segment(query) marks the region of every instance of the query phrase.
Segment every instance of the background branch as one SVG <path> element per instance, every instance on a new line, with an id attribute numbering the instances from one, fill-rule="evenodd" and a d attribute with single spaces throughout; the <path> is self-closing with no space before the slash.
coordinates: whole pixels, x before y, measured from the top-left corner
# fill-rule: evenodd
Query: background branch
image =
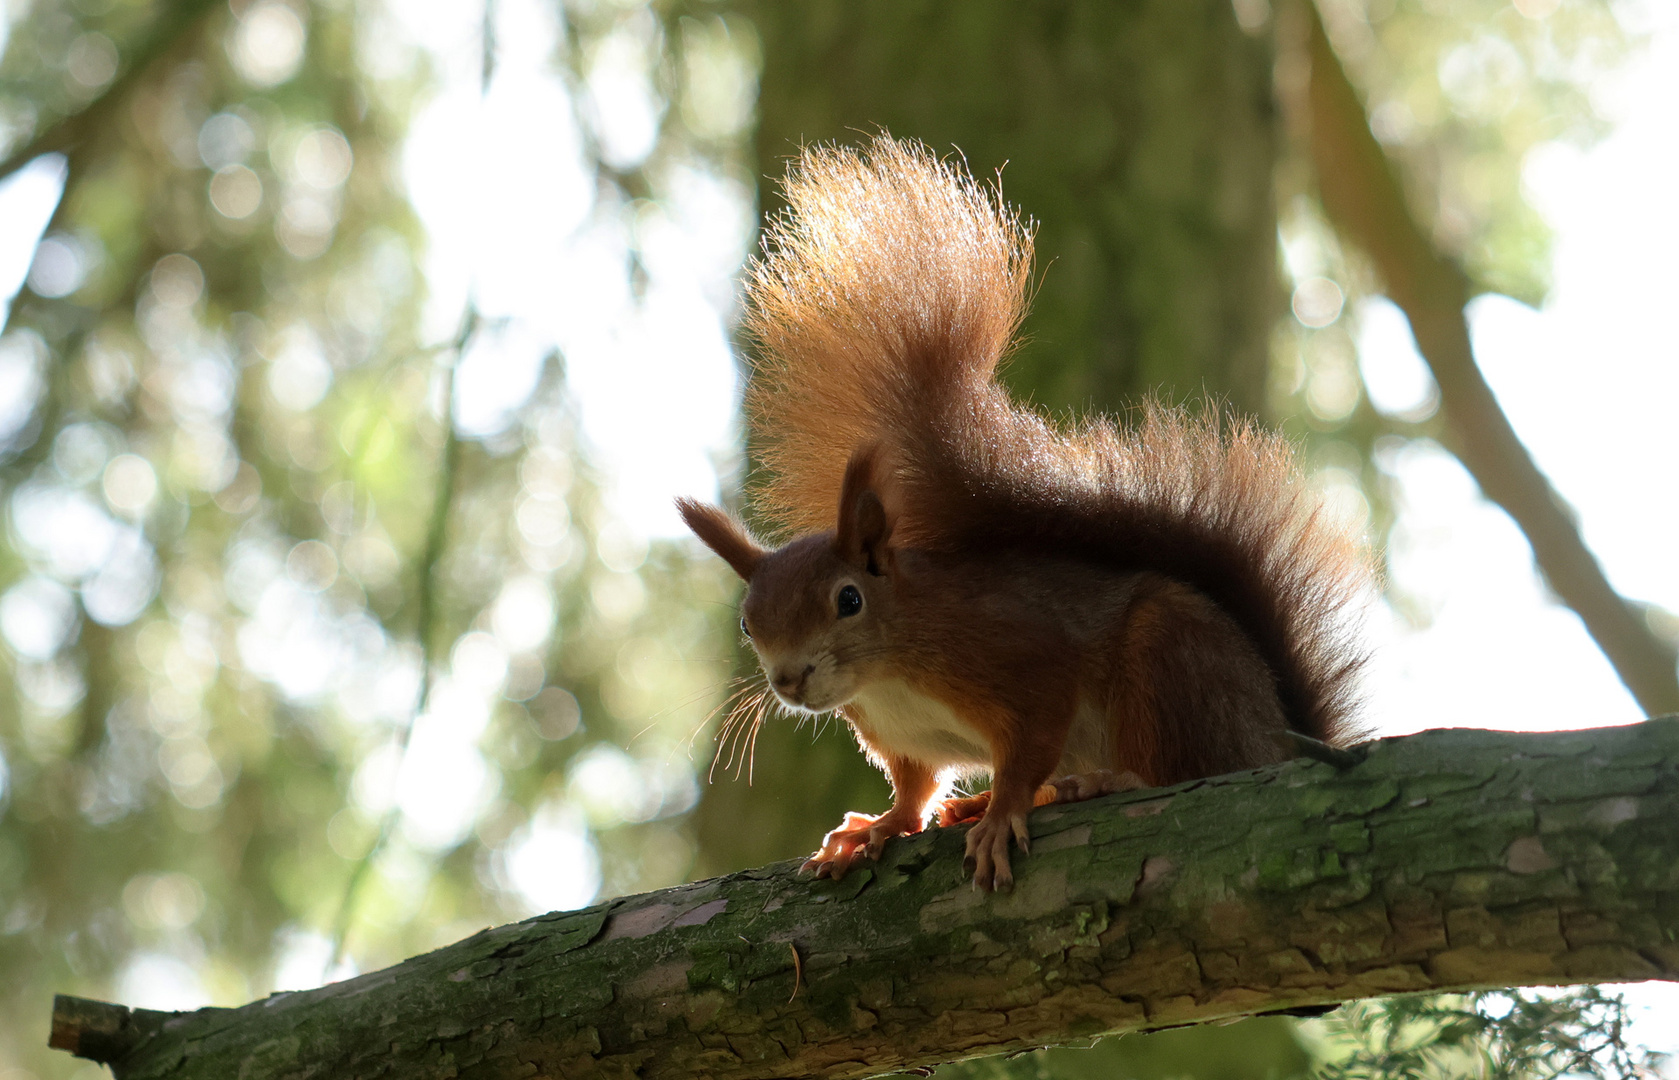
<path id="1" fill-rule="evenodd" d="M 1331 45 L 1315 6 L 1304 3 L 1310 76 L 1306 91 L 1311 149 L 1323 205 L 1335 229 L 1372 259 L 1389 297 L 1407 314 L 1418 348 L 1437 382 L 1451 447 L 1488 497 L 1511 516 L 1526 535 L 1545 581 L 1578 616 L 1647 715 L 1679 711 L 1679 653 L 1651 631 L 1638 610 L 1616 593 L 1581 536 L 1573 516 L 1522 444 L 1475 362 L 1464 308 L 1471 296 L 1470 284 L 1461 270 L 1438 251 L 1410 211 L 1395 170 L 1370 131 L 1366 112 Z"/>

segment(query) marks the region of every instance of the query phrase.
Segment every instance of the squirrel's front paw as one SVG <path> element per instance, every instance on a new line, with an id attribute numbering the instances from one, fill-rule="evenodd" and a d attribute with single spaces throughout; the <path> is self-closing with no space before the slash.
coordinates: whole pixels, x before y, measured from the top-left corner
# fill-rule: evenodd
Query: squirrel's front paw
<path id="1" fill-rule="evenodd" d="M 1029 854 L 1029 836 L 1026 823 L 1026 811 L 1000 812 L 994 801 L 982 819 L 971 828 L 966 838 L 964 868 L 973 872 L 974 887 L 987 890 L 1006 891 L 1012 890 L 1013 878 L 1009 858 L 1009 846 L 1011 837 L 1018 843 L 1023 854 Z"/>
<path id="2" fill-rule="evenodd" d="M 893 836 L 920 831 L 921 823 L 895 815 L 891 811 L 878 817 L 848 811 L 842 825 L 826 835 L 820 848 L 801 866 L 800 873 L 813 871 L 818 879 L 826 877 L 835 880 L 842 878 L 860 853 L 877 860 L 887 840 Z"/>

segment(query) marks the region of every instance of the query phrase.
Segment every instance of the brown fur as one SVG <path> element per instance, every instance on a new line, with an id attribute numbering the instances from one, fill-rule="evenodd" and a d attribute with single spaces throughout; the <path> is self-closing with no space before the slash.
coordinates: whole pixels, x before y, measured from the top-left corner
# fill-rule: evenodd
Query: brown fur
<path id="1" fill-rule="evenodd" d="M 1147 404 L 1134 428 L 1096 419 L 1066 430 L 1013 403 L 994 379 L 1024 310 L 1031 255 L 1030 229 L 992 193 L 918 146 L 879 137 L 865 153 L 828 149 L 807 152 L 787 183 L 788 215 L 772 228 L 749 284 L 747 327 L 759 345 L 746 407 L 767 478 L 755 495 L 768 519 L 802 537 L 769 553 L 722 512 L 685 502 L 683 516 L 750 583 L 742 614 L 776 693 L 795 707 L 844 712 L 870 756 L 893 776 L 895 808 L 880 820 L 852 814 L 812 862 L 832 874 L 894 833 L 918 828 L 937 776 L 992 769 L 994 791 L 968 841 L 978 881 L 1007 885 L 1009 836 L 1025 847 L 1025 817 L 1047 779 L 1094 773 L 1162 784 L 1277 761 L 1283 724 L 1332 743 L 1353 736 L 1354 678 L 1364 659 L 1348 618 L 1369 576 L 1357 539 L 1330 524 L 1303 487 L 1286 442 L 1253 426 Z M 1059 785 L 1062 791 L 1114 790 L 1108 779 Z M 861 611 L 842 610 L 849 589 Z"/>

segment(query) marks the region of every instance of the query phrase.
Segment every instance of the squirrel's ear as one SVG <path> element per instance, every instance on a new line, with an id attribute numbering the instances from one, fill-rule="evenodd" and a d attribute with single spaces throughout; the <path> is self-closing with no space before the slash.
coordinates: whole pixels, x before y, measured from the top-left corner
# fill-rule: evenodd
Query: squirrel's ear
<path id="1" fill-rule="evenodd" d="M 687 525 L 704 544 L 726 561 L 743 580 L 749 581 L 758 564 L 767 553 L 751 536 L 741 524 L 723 510 L 685 498 L 677 498 L 676 503 L 679 513 Z"/>
<path id="2" fill-rule="evenodd" d="M 835 544 L 841 557 L 867 570 L 870 574 L 879 575 L 888 571 L 891 563 L 890 537 L 893 527 L 893 518 L 880 494 L 876 480 L 878 454 L 876 448 L 869 446 L 855 450 L 847 465 L 843 479 Z"/>

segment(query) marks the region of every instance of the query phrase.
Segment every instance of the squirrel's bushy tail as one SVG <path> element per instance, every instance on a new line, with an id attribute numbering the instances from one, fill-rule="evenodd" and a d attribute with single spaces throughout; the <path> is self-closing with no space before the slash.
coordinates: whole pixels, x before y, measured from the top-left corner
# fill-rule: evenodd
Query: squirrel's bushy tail
<path id="1" fill-rule="evenodd" d="M 758 347 L 745 404 L 754 446 L 767 477 L 754 493 L 754 507 L 769 522 L 797 533 L 830 529 L 844 467 L 853 450 L 867 442 L 888 441 L 915 421 L 907 406 L 987 387 L 1024 314 L 1031 255 L 1030 229 L 999 198 L 921 146 L 880 136 L 865 154 L 834 148 L 807 149 L 783 185 L 788 210 L 766 230 L 764 253 L 750 272 L 744 327 Z"/>
<path id="2" fill-rule="evenodd" d="M 859 447 L 876 446 L 898 514 L 893 541 L 932 550 L 996 553 L 1000 563 L 1048 552 L 1121 570 L 1153 570 L 1196 586 L 1237 619 L 1270 665 L 1290 724 L 1320 739 L 1343 741 L 1353 736 L 1356 677 L 1366 658 L 1355 627 L 1371 572 L 1359 538 L 1328 518 L 1300 475 L 1286 441 L 1258 427 L 1149 403 L 1129 428 L 1097 420 L 1067 431 L 1011 401 L 994 377 L 1024 313 L 1031 255 L 1030 229 L 999 198 L 922 147 L 881 136 L 864 152 L 828 148 L 807 151 L 785 185 L 789 212 L 771 228 L 749 284 L 746 326 L 759 348 L 747 397 L 749 424 L 765 475 L 754 501 L 769 522 L 801 533 L 832 529 L 845 464 Z"/>

